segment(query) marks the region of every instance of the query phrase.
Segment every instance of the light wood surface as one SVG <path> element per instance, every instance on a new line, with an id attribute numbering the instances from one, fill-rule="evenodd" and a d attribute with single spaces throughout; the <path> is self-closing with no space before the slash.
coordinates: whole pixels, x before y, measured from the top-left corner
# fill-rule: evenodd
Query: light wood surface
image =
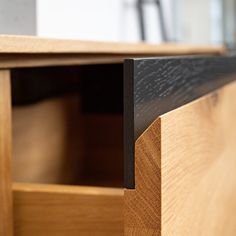
<path id="1" fill-rule="evenodd" d="M 156 56 L 179 55 L 213 54 L 218 55 L 225 53 L 225 49 L 221 46 L 203 45 L 171 44 L 160 44 L 156 45 L 141 43 L 125 43 L 103 42 L 72 40 L 49 39 L 32 36 L 12 36 L 0 35 L 0 68 L 11 68 L 26 67 L 72 65 L 116 63 L 121 63 L 125 58 L 132 57 L 145 57 Z"/>
<path id="2" fill-rule="evenodd" d="M 236 163 L 236 128 L 235 124 L 236 110 L 236 83 L 234 82 L 204 97 L 161 116 L 140 136 L 135 145 L 135 190 L 125 190 L 125 235 L 156 235 L 197 236 L 201 235 L 208 236 L 231 236 L 236 235 Z"/>
<path id="3" fill-rule="evenodd" d="M 10 75 L 9 71 L 5 70 L 0 71 L 0 235 L 9 236 L 13 236 L 12 206 L 12 200 L 11 179 L 11 105 L 10 82 Z"/>
<path id="4" fill-rule="evenodd" d="M 75 54 L 77 53 L 71 54 L 52 54 L 44 53 L 46 54 L 41 53 L 29 54 L 0 54 L 0 68 L 13 68 L 30 67 L 53 66 L 61 66 L 82 65 L 103 64 L 122 63 L 125 57 L 129 57 L 129 55 L 110 55 L 88 54 Z"/>
<path id="5" fill-rule="evenodd" d="M 41 236 L 45 235 L 56 236 L 68 235 L 72 236 L 85 235 L 123 235 L 123 190 L 114 188 L 84 187 L 52 185 L 24 184 L 18 183 L 13 184 L 14 200 L 14 216 L 15 236 Z"/>
<path id="6" fill-rule="evenodd" d="M 80 111 L 80 99 L 78 95 L 70 95 L 44 100 L 37 103 L 21 106 L 14 106 L 12 115 L 13 122 L 13 157 L 12 161 L 13 171 L 13 180 L 16 182 L 41 183 L 62 184 L 76 184 L 120 187 L 123 186 L 123 148 L 122 115 L 114 113 L 89 113 L 85 114 Z"/>
<path id="7" fill-rule="evenodd" d="M 221 53 L 225 50 L 222 47 L 206 45 L 198 46 L 194 45 L 178 44 L 180 45 L 172 44 L 166 44 L 156 45 L 141 43 L 126 43 L 104 42 L 87 41 L 75 40 L 69 40 L 51 39 L 43 38 L 32 36 L 16 36 L 0 35 L 0 53 L 66 53 L 82 53 L 109 54 L 173 54 L 190 54 L 217 53 Z"/>
<path id="8" fill-rule="evenodd" d="M 79 112 L 80 106 L 79 96 L 75 95 L 73 96 L 68 96 L 48 99 L 37 103 L 24 106 L 19 106 L 13 107 L 12 119 L 13 127 L 13 159 L 12 163 L 13 169 L 13 180 L 17 182 L 26 182 L 71 184 L 75 183 L 76 179 L 80 177 L 83 167 L 84 146 L 83 139 L 84 139 L 82 118 Z"/>

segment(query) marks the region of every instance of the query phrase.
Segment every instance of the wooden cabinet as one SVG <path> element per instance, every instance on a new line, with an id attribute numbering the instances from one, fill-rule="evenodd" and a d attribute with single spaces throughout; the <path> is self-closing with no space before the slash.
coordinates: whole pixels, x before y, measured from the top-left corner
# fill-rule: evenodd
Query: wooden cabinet
<path id="1" fill-rule="evenodd" d="M 32 37 L 22 37 L 0 36 L 0 43 L 0 218 L 0 235 L 8 236 L 49 235 L 211 235 L 236 235 L 235 201 L 236 187 L 235 165 L 236 158 L 234 119 L 236 115 L 235 93 L 236 57 L 223 56 L 224 49 L 216 47 L 169 45 L 160 45 L 101 43 L 40 39 Z"/>
<path id="2" fill-rule="evenodd" d="M 131 129 L 126 134 L 126 139 L 132 146 L 127 150 L 126 157 L 127 185 L 129 189 L 125 189 L 125 205 L 124 209 L 125 215 L 125 235 L 234 235 L 236 231 L 236 217 L 234 213 L 236 208 L 235 196 L 236 192 L 236 155 L 234 122 L 236 114 L 235 90 L 236 91 L 235 57 L 205 57 L 199 58 L 181 57 L 177 58 L 145 59 L 129 61 L 127 65 L 132 73 L 126 75 L 132 79 L 133 89 L 131 93 L 133 109 L 127 108 L 125 115 L 133 117 L 133 123 L 127 127 Z M 128 136 L 131 132 L 133 139 Z"/>

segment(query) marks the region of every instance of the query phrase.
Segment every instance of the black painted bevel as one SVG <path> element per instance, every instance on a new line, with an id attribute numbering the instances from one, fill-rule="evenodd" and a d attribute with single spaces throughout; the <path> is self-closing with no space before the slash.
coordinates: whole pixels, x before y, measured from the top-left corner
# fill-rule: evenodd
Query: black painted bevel
<path id="1" fill-rule="evenodd" d="M 136 59 L 127 59 L 124 63 L 124 102 L 124 127 L 125 183 L 125 187 L 130 189 L 135 188 L 134 157 L 134 145 L 136 140 L 153 121 L 159 116 L 167 112 L 179 107 L 221 87 L 226 84 L 236 79 L 236 56 L 183 56 L 181 57 L 167 57 Z"/>
<path id="2" fill-rule="evenodd" d="M 123 92 L 124 96 L 123 100 L 124 108 L 124 120 L 123 122 L 124 132 L 124 181 L 125 187 L 132 186 L 134 186 L 134 152 L 134 108 L 134 98 L 133 93 L 134 93 L 133 89 L 134 89 L 133 83 L 134 71 L 133 72 L 134 65 L 134 61 L 132 60 L 125 60 L 124 67 L 124 73 Z"/>

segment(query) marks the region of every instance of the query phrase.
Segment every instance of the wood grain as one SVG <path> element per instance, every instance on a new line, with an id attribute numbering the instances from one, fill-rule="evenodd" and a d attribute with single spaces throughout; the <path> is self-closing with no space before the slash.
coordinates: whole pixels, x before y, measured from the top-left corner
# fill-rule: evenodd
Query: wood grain
<path id="1" fill-rule="evenodd" d="M 134 190 L 125 190 L 125 227 L 126 235 L 179 235 L 184 236 L 190 235 L 219 236 L 223 235 L 232 236 L 236 234 L 236 197 L 236 157 L 236 128 L 234 124 L 236 115 L 236 83 L 232 82 L 228 85 L 197 100 L 165 114 L 156 119 L 147 130 L 140 136 L 135 145 L 135 176 L 136 186 Z"/>
<path id="2" fill-rule="evenodd" d="M 77 95 L 49 99 L 33 104 L 13 107 L 13 158 L 12 162 L 13 168 L 13 180 L 16 182 L 41 183 L 62 184 L 73 184 L 120 187 L 123 186 L 123 149 L 122 114 L 116 113 L 85 113 L 81 112 L 80 99 Z"/>
<path id="3" fill-rule="evenodd" d="M 57 185 L 47 185 L 25 184 L 16 183 L 13 185 L 14 197 L 14 216 L 15 236 L 41 236 L 45 235 L 56 236 L 68 235 L 72 236 L 83 235 L 123 235 L 123 189 L 90 187 L 72 187 Z"/>
<path id="4" fill-rule="evenodd" d="M 84 165 L 84 131 L 82 117 L 79 112 L 80 106 L 80 98 L 76 95 L 68 96 L 50 99 L 26 106 L 19 106 L 13 107 L 13 111 L 12 115 L 13 119 L 13 158 L 12 162 L 13 170 L 13 178 L 15 182 L 46 183 L 75 184 L 82 173 Z"/>
<path id="5" fill-rule="evenodd" d="M 134 142 L 157 117 L 167 112 L 177 108 L 194 100 L 236 79 L 236 56 L 225 56 L 219 57 L 205 56 L 197 57 L 191 56 L 183 57 L 163 57 L 155 58 L 129 59 L 125 61 L 124 97 L 125 97 L 124 110 L 125 150 L 126 175 L 125 186 L 128 188 L 135 188 L 134 177 Z"/>
<path id="6" fill-rule="evenodd" d="M 36 53 L 34 54 L 30 53 L 18 54 L 14 53 L 12 54 L 8 54 L 0 53 L 0 68 L 19 68 L 30 67 L 53 66 L 61 66 L 82 65 L 105 64 L 111 64 L 122 63 L 125 57 L 129 57 L 129 55 L 114 55 L 108 54 L 110 55 L 88 54 L 64 54 L 60 53 L 56 54 L 42 53 Z"/>
<path id="7" fill-rule="evenodd" d="M 207 45 L 192 45 L 170 44 L 163 44 L 155 45 L 140 43 L 123 43 L 101 42 L 96 42 L 73 40 L 48 39 L 31 36 L 14 36 L 0 35 L 0 68 L 10 68 L 29 67 L 50 66 L 75 65 L 93 64 L 122 63 L 124 58 L 135 57 L 177 55 L 208 54 L 221 55 L 226 52 L 223 47 Z"/>
<path id="8" fill-rule="evenodd" d="M 0 53 L 75 53 L 116 54 L 162 54 L 170 55 L 177 54 L 175 55 L 184 54 L 221 54 L 225 51 L 223 47 L 208 45 L 194 45 L 178 44 L 180 45 L 172 44 L 164 44 L 156 45 L 141 43 L 125 43 L 103 42 L 73 40 L 48 39 L 32 36 L 18 36 L 0 35 Z"/>
<path id="9" fill-rule="evenodd" d="M 6 70 L 2 70 L 0 73 L 0 235 L 9 236 L 13 236 L 13 228 L 12 207 L 12 200 L 11 177 L 11 110 L 10 77 L 10 73 Z"/>
<path id="10" fill-rule="evenodd" d="M 135 140 L 156 118 L 156 117 L 174 109 L 219 88 L 229 82 L 235 80 L 236 76 L 236 70 L 235 66 L 236 60 L 236 56 L 223 56 L 219 57 L 211 56 L 189 56 L 185 57 L 182 56 L 178 57 L 166 57 L 158 58 L 136 59 L 133 60 L 133 68 L 134 72 L 133 76 L 134 118 L 135 122 L 134 130 Z"/>

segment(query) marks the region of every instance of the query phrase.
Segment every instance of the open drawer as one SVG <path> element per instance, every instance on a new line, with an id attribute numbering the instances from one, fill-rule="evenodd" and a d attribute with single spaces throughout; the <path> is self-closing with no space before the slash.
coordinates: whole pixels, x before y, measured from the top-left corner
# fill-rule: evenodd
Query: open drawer
<path id="1" fill-rule="evenodd" d="M 236 129 L 234 123 L 236 115 L 236 57 L 229 57 L 193 57 L 163 58 L 128 60 L 126 66 L 126 74 L 125 85 L 127 98 L 131 99 L 131 103 L 125 103 L 125 134 L 126 142 L 130 144 L 125 146 L 126 168 L 126 187 L 124 196 L 125 200 L 124 210 L 125 235 L 205 235 L 210 236 L 235 235 L 236 231 L 236 170 Z"/>
<path id="2" fill-rule="evenodd" d="M 13 169 L 13 201 L 14 229 L 15 235 L 122 235 L 124 230 L 123 206 L 124 202 L 123 175 L 123 119 L 122 110 L 123 70 L 121 64 L 97 65 L 70 67 L 60 67 L 12 69 L 11 74 L 12 96 L 13 107 L 12 113 L 13 149 L 12 165 Z"/>
<path id="3" fill-rule="evenodd" d="M 123 189 L 95 187 L 82 187 L 58 185 L 52 185 L 13 183 L 14 214 L 15 234 L 18 235 L 99 235 L 123 235 Z"/>
<path id="4" fill-rule="evenodd" d="M 121 49 L 122 53 L 114 52 L 113 48 L 95 55 L 95 49 L 89 53 L 73 48 L 77 54 L 55 54 L 49 55 L 37 52 L 36 57 L 28 52 L 19 55 L 14 65 L 14 52 L 3 59 L 10 69 L 0 70 L 0 140 L 1 144 L 0 155 L 0 200 L 6 204 L 1 204 L 0 219 L 3 223 L 0 227 L 0 235 L 12 235 L 13 229 L 16 236 L 41 235 L 182 235 L 235 235 L 236 185 L 236 175 L 234 169 L 236 165 L 236 153 L 234 119 L 236 115 L 235 93 L 236 63 L 235 57 L 221 56 L 185 56 L 171 57 L 167 55 L 188 54 L 207 54 L 207 50 L 194 50 L 172 53 L 169 49 L 160 53 L 149 51 L 149 55 L 142 47 L 137 52 Z M 139 55 L 145 57 L 155 54 L 155 58 L 132 59 L 122 60 L 128 57 L 135 57 Z M 11 181 L 10 160 L 12 164 L 13 185 Z M 11 156 L 11 144 L 13 144 L 13 151 Z M 65 64 L 61 59 L 65 55 Z"/>

